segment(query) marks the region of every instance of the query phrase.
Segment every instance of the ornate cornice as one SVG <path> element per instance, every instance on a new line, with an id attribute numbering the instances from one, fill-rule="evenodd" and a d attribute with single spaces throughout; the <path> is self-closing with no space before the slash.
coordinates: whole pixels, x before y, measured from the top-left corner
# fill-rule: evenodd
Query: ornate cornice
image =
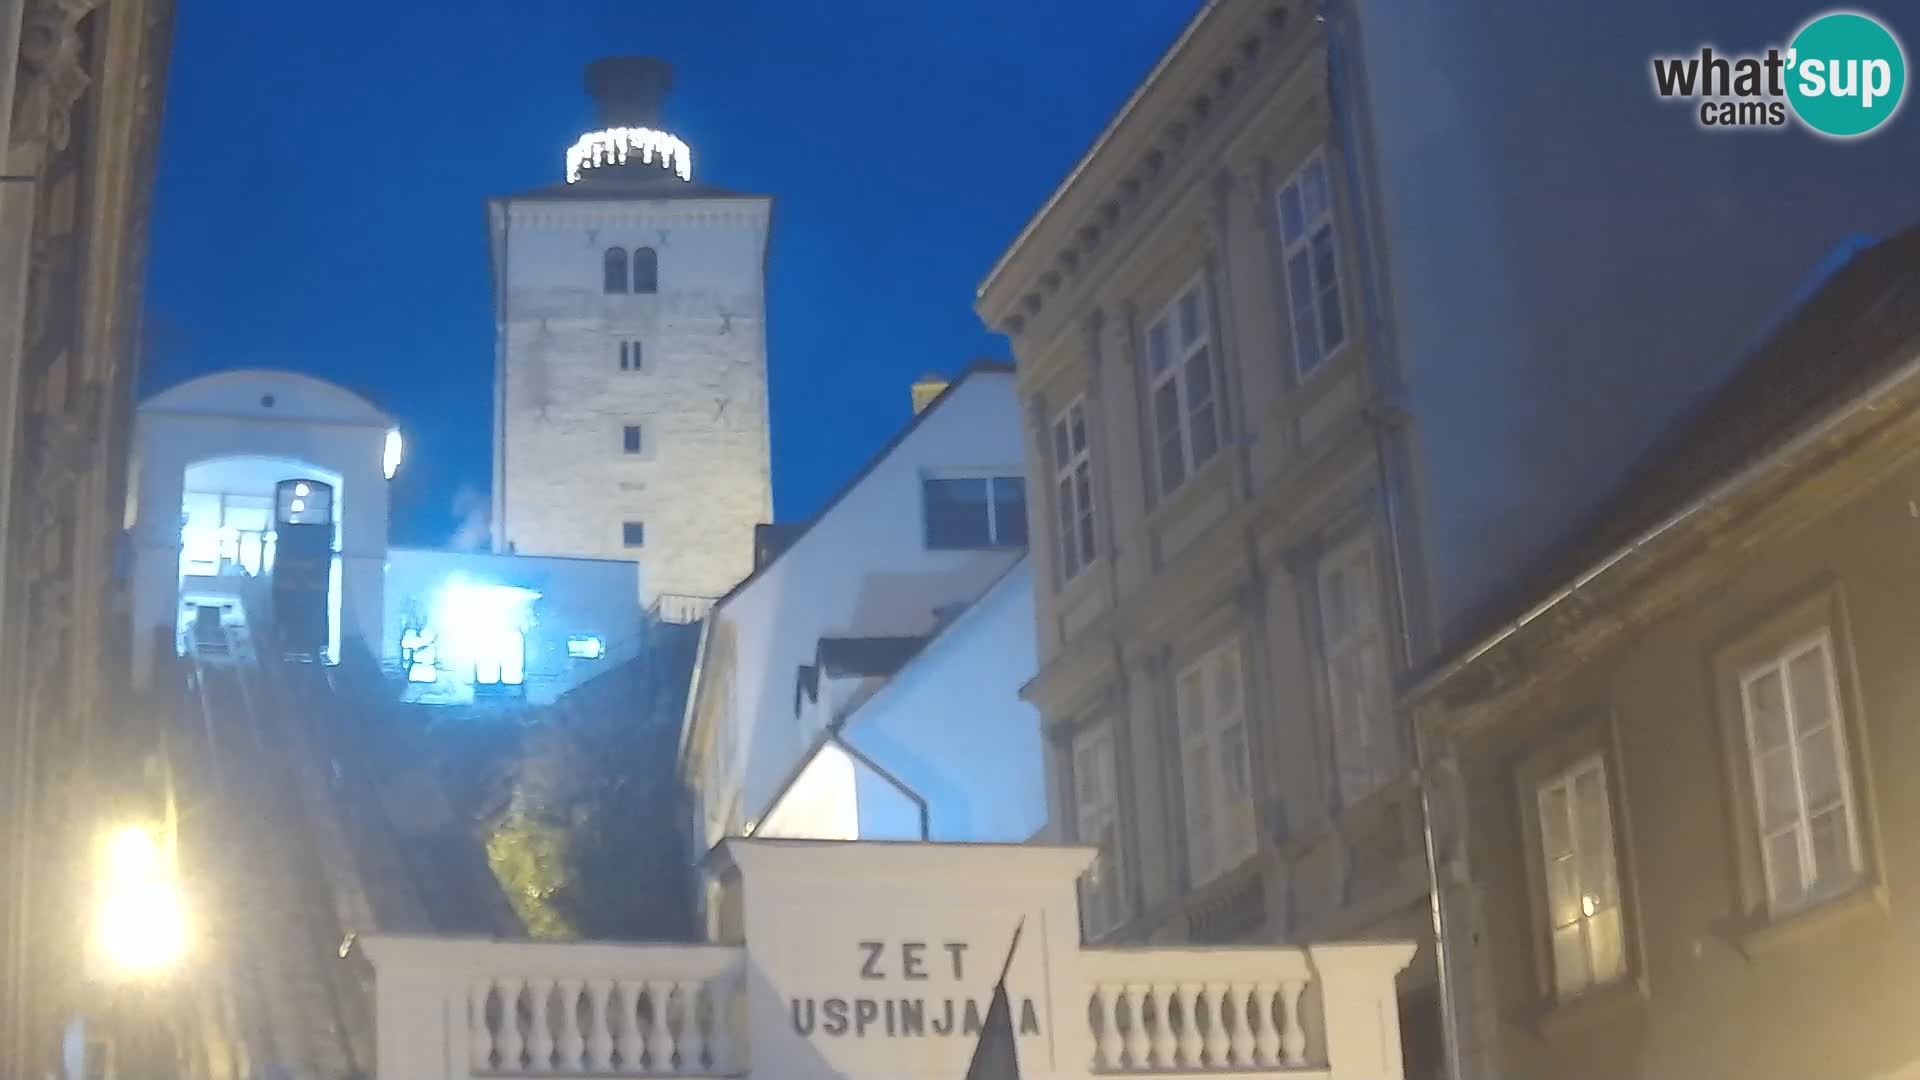
<path id="1" fill-rule="evenodd" d="M 1246 26 L 1234 44 L 1222 50 L 1211 75 L 1183 105 L 1172 112 L 1150 144 L 1141 150 L 1134 166 L 1093 199 L 1083 222 L 1069 233 L 1065 245 L 1044 265 L 1036 261 L 1015 299 L 996 304 L 1000 311 L 982 313 L 996 330 L 1017 338 L 1050 298 L 1084 274 L 1106 237 L 1138 217 L 1143 207 L 1183 171 L 1178 165 L 1217 127 L 1221 116 L 1245 97 L 1261 69 L 1274 65 L 1285 52 L 1286 38 L 1313 22 L 1294 18 L 1289 4 L 1273 3 L 1260 18 Z M 1222 12 L 1241 10 L 1238 4 L 1222 5 Z"/>

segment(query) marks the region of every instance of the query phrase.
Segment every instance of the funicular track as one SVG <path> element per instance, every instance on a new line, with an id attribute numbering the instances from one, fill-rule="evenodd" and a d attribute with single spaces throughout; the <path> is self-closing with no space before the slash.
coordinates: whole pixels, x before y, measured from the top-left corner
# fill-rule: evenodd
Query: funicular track
<path id="1" fill-rule="evenodd" d="M 243 1047 L 239 1075 L 338 1078 L 365 1075 L 370 1069 L 370 1004 L 358 979 L 340 955 L 348 931 L 340 909 L 343 881 L 329 856 L 328 808 L 312 804 L 304 778 L 307 748 L 289 738 L 272 663 L 263 663 L 250 634 L 228 627 L 226 650 L 193 647 L 181 661 L 185 693 L 183 762 L 174 767 L 188 790 L 181 837 L 206 910 L 203 940 L 225 979 L 232 1041 Z"/>
<path id="2" fill-rule="evenodd" d="M 474 836 L 451 816 L 422 826 L 419 813 L 395 812 L 393 758 L 400 757 L 395 705 L 371 657 L 357 641 L 347 643 L 348 663 L 335 667 L 285 657 L 275 638 L 265 588 L 244 589 L 240 624 L 200 628 L 179 644 L 169 758 L 182 802 L 181 841 L 186 871 L 197 883 L 207 967 L 200 1010 L 210 1050 L 210 1080 L 284 1077 L 293 1080 L 342 1080 L 370 1075 L 373 1051 L 371 970 L 352 946 L 356 936 L 374 931 L 518 935 L 519 925 Z M 433 787 L 429 773 L 415 767 L 408 788 Z"/>

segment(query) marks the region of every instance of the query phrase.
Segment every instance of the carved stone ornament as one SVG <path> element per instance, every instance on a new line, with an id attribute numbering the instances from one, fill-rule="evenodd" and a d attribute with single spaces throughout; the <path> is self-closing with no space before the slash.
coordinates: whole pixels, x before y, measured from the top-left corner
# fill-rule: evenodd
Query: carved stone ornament
<path id="1" fill-rule="evenodd" d="M 100 0 L 28 0 L 21 28 L 21 41 L 10 140 L 14 153 L 38 155 L 29 159 L 37 169 L 45 155 L 65 149 L 71 136 L 71 109 L 91 84 L 82 64 L 78 22 L 100 4 Z"/>
<path id="2" fill-rule="evenodd" d="M 98 384 L 89 383 L 79 389 L 72 407 L 63 412 L 46 414 L 35 418 L 35 430 L 30 450 L 32 457 L 31 501 L 44 521 L 56 521 L 56 515 L 67 513 L 66 504 L 74 498 L 74 485 L 91 467 L 102 436 L 100 429 L 102 398 Z"/>

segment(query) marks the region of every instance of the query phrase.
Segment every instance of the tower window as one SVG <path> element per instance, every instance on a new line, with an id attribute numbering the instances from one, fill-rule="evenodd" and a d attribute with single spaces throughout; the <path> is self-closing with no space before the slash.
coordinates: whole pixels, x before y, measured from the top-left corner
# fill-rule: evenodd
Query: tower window
<path id="1" fill-rule="evenodd" d="M 643 361 L 642 344 L 638 339 L 621 341 L 619 347 L 619 363 L 621 371 L 638 371 L 643 370 Z"/>
<path id="2" fill-rule="evenodd" d="M 610 247 L 604 253 L 604 291 L 608 294 L 623 294 L 628 292 L 628 263 L 625 249 L 618 247 Z"/>
<path id="3" fill-rule="evenodd" d="M 623 427 L 623 451 L 628 454 L 638 454 L 642 452 L 642 429 L 640 425 L 629 424 Z"/>
<path id="4" fill-rule="evenodd" d="M 623 523 L 622 530 L 623 545 L 630 548 L 644 547 L 645 537 L 644 522 L 629 521 Z"/>
<path id="5" fill-rule="evenodd" d="M 637 294 L 651 294 L 657 292 L 657 256 L 654 248 L 648 247 L 636 248 L 632 255 L 632 291 Z"/>

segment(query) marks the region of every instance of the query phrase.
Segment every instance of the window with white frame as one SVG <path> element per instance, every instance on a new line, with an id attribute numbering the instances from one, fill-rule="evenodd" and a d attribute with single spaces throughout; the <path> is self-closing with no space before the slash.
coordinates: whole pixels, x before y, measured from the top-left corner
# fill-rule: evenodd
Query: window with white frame
<path id="1" fill-rule="evenodd" d="M 1195 887 L 1209 883 L 1253 855 L 1256 847 L 1255 811 L 1251 784 L 1241 652 L 1238 641 L 1220 646 L 1180 671 L 1176 680 L 1176 709 L 1180 735 L 1190 884 Z"/>
<path id="2" fill-rule="evenodd" d="M 1753 779 L 1757 831 L 1769 910 L 1773 915 L 1785 914 L 1849 889 L 1861 880 L 1864 869 L 1830 632 L 1824 631 L 1741 673 L 1740 687 L 1749 761 Z"/>
<path id="3" fill-rule="evenodd" d="M 1346 328 L 1339 274 L 1338 233 L 1335 223 L 1332 196 L 1324 154 L 1317 150 L 1278 191 L 1277 204 L 1297 375 L 1305 380 L 1346 341 Z"/>
<path id="4" fill-rule="evenodd" d="M 1149 326 L 1146 334 L 1147 376 L 1159 495 L 1167 495 L 1216 455 L 1220 444 L 1220 412 L 1211 345 L 1206 290 L 1198 278 Z"/>
<path id="5" fill-rule="evenodd" d="M 1318 581 L 1324 664 L 1338 793 L 1342 806 L 1355 804 L 1394 776 L 1401 766 L 1402 751 L 1394 720 L 1374 545 L 1364 538 L 1341 548 L 1321 564 Z"/>
<path id="6" fill-rule="evenodd" d="M 1621 978 L 1627 972 L 1615 840 L 1604 757 L 1596 752 L 1539 784 L 1535 792 L 1540 857 L 1555 994 L 1563 1000 Z"/>
<path id="7" fill-rule="evenodd" d="M 1094 559 L 1096 550 L 1094 508 L 1091 487 L 1091 458 L 1084 398 L 1077 398 L 1056 416 L 1052 425 L 1052 442 L 1060 568 L 1059 577 L 1063 583 L 1076 577 Z"/>
<path id="8" fill-rule="evenodd" d="M 1083 728 L 1072 740 L 1071 779 L 1077 841 L 1098 848 L 1094 863 L 1080 881 L 1083 931 L 1091 937 L 1117 927 L 1125 916 L 1125 898 L 1119 831 L 1116 751 L 1110 726 L 1103 722 Z"/>
<path id="9" fill-rule="evenodd" d="M 1028 538 L 1024 482 L 1020 475 L 930 475 L 922 479 L 927 548 L 940 550 L 1025 547 Z"/>

